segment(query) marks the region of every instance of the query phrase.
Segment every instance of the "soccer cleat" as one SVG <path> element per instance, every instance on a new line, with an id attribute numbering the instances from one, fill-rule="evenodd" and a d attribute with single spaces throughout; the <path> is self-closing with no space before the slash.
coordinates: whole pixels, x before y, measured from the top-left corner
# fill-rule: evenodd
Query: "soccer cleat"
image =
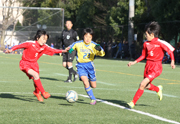
<path id="1" fill-rule="evenodd" d="M 127 107 L 131 109 L 134 108 L 135 105 L 134 104 L 132 100 L 131 102 L 126 104 L 129 106 Z"/>
<path id="2" fill-rule="evenodd" d="M 161 101 L 163 97 L 162 90 L 163 90 L 163 86 L 161 85 L 158 86 L 159 90 L 157 93 L 158 96 L 160 101 Z"/>
<path id="3" fill-rule="evenodd" d="M 74 75 L 74 79 L 73 82 L 75 82 L 78 77 L 77 71 Z"/>
<path id="4" fill-rule="evenodd" d="M 51 95 L 47 92 L 45 92 L 42 94 L 45 99 L 48 99 Z"/>
<path id="5" fill-rule="evenodd" d="M 37 97 L 38 101 L 43 102 L 43 98 L 42 98 L 41 94 L 33 92 L 33 94 Z"/>
<path id="6" fill-rule="evenodd" d="M 63 81 L 66 83 L 72 83 L 72 80 L 70 79 L 65 80 L 67 81 Z"/>
<path id="7" fill-rule="evenodd" d="M 93 105 L 97 104 L 96 103 L 96 100 L 91 100 L 90 104 Z"/>

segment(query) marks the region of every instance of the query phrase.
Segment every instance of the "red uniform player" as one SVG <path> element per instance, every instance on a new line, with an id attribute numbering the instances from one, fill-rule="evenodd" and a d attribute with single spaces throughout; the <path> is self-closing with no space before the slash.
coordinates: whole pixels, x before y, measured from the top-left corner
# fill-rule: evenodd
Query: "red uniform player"
<path id="1" fill-rule="evenodd" d="M 20 61 L 20 65 L 19 65 L 21 70 L 30 78 L 28 79 L 33 79 L 34 83 L 35 90 L 33 93 L 37 98 L 40 102 L 43 102 L 43 99 L 42 96 L 45 98 L 46 99 L 50 97 L 50 95 L 47 91 L 46 93 L 45 91 L 40 80 L 39 73 L 39 66 L 37 62 L 37 61 L 43 54 L 52 55 L 55 53 L 58 53 L 67 52 L 68 49 L 64 50 L 62 50 L 54 49 L 45 44 L 47 43 L 46 42 L 49 37 L 49 35 L 45 32 L 47 31 L 39 30 L 38 30 L 34 39 L 36 41 L 27 41 L 19 45 L 12 47 L 12 49 L 6 51 L 6 53 L 9 53 L 17 49 L 21 49 L 24 48 L 23 54 L 22 56 L 22 60 Z M 41 94 L 39 93 L 41 92 Z"/>
<path id="2" fill-rule="evenodd" d="M 174 56 L 173 52 L 175 49 L 170 44 L 165 41 L 158 39 L 158 35 L 160 30 L 160 27 L 158 23 L 156 22 L 151 22 L 147 24 L 145 28 L 145 36 L 147 39 L 147 40 L 143 45 L 142 55 L 137 59 L 133 62 L 129 62 L 128 65 L 129 67 L 141 61 L 146 58 L 147 59 L 144 72 L 144 78 L 142 82 L 140 84 L 139 88 L 136 93 L 133 99 L 128 105 L 129 108 L 133 108 L 138 100 L 140 98 L 144 91 L 144 89 L 153 90 L 151 91 L 156 91 L 158 96 L 159 96 L 159 100 L 162 100 L 162 91 L 163 87 L 161 85 L 157 86 L 153 85 L 151 82 L 162 73 L 162 61 L 164 54 L 165 50 L 170 55 L 171 59 L 171 66 L 174 70 L 175 66 L 174 61 Z"/>

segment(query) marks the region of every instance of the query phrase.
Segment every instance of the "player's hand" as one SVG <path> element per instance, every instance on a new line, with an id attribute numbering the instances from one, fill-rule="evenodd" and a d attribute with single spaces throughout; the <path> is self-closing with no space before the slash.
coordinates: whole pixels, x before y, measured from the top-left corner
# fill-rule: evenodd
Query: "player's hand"
<path id="1" fill-rule="evenodd" d="M 11 48 L 10 50 L 8 49 L 4 52 L 7 53 L 11 53 L 12 52 Z"/>
<path id="2" fill-rule="evenodd" d="M 62 53 L 68 52 L 70 48 L 71 47 L 68 47 L 64 50 L 62 50 Z"/>
<path id="3" fill-rule="evenodd" d="M 70 49 L 69 50 L 68 52 L 71 54 L 74 50 L 72 48 Z"/>
<path id="4" fill-rule="evenodd" d="M 126 65 L 129 67 L 132 65 L 136 64 L 138 62 L 136 61 L 132 62 L 130 62 Z"/>
<path id="5" fill-rule="evenodd" d="M 175 69 L 174 59 L 173 61 L 172 59 L 171 64 L 172 69 Z"/>
<path id="6" fill-rule="evenodd" d="M 67 47 L 65 50 L 69 51 L 70 49 L 70 47 Z"/>
<path id="7" fill-rule="evenodd" d="M 101 47 L 100 44 L 97 44 L 95 47 L 96 50 L 101 51 Z"/>

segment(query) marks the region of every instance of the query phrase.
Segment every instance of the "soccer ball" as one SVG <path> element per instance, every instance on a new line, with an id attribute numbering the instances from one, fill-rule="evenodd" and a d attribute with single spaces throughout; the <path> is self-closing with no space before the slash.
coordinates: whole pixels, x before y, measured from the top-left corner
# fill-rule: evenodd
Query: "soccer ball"
<path id="1" fill-rule="evenodd" d="M 72 90 L 70 90 L 66 93 L 66 97 L 65 95 L 67 101 L 71 103 L 72 103 L 78 100 L 78 93 L 77 95 L 76 91 Z"/>

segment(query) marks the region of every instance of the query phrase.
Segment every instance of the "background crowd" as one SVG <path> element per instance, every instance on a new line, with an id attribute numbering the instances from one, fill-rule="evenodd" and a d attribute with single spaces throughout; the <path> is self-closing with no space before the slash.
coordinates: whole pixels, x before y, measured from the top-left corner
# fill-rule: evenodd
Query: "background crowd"
<path id="1" fill-rule="evenodd" d="M 129 45 L 128 41 L 125 40 L 120 42 L 121 41 L 117 42 L 110 40 L 107 42 L 103 41 L 100 43 L 101 47 L 105 50 L 105 54 L 106 53 L 104 57 L 106 58 L 113 59 L 121 59 L 134 60 L 138 58 L 141 54 L 142 49 L 142 45 L 135 41 L 134 40 L 130 46 Z M 176 63 L 180 63 L 180 42 L 178 42 L 176 47 L 175 48 L 176 50 L 174 51 L 175 61 Z M 162 61 L 164 63 L 169 63 L 171 62 L 170 57 L 166 52 Z M 20 49 L 13 52 L 11 53 L 13 54 L 22 54 L 23 49 Z M 14 46 L 6 45 L 5 47 L 6 49 L 10 49 Z M 55 48 L 53 42 L 52 44 L 51 42 L 50 47 Z"/>

